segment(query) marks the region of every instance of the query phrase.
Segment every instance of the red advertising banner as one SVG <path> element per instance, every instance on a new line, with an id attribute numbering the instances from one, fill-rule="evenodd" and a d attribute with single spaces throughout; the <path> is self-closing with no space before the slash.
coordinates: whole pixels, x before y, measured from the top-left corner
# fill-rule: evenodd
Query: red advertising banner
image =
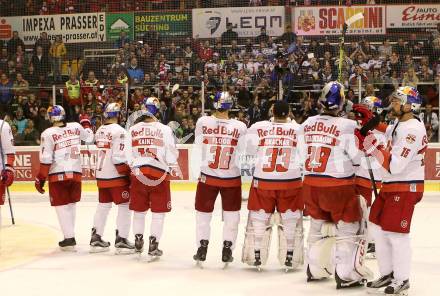
<path id="1" fill-rule="evenodd" d="M 14 164 L 16 181 L 34 181 L 39 169 L 39 151 L 17 151 L 15 160 Z M 81 150 L 81 159 L 83 171 L 83 180 L 94 180 L 95 178 L 94 169 L 96 165 L 96 155 L 95 151 L 91 151 Z M 179 150 L 179 157 L 178 162 L 180 166 L 183 176 L 183 180 L 189 180 L 188 153 L 188 149 L 184 148 Z M 175 180 L 179 180 L 181 179 L 175 178 L 171 178 Z"/>
<path id="2" fill-rule="evenodd" d="M 354 23 L 347 29 L 347 34 L 361 35 L 370 34 L 385 34 L 386 30 L 386 6 L 379 5 L 367 6 L 311 6 L 295 7 L 292 16 L 292 24 L 294 24 L 294 30 L 297 35 L 340 35 L 344 23 L 351 17 L 359 13 L 363 14 L 364 18 Z"/>

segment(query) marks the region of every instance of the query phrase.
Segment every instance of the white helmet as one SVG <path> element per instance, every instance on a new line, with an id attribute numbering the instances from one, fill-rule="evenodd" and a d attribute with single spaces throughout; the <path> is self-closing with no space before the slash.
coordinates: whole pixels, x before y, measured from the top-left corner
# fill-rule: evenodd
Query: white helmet
<path id="1" fill-rule="evenodd" d="M 319 100 L 320 103 L 325 106 L 326 109 L 333 110 L 339 109 L 340 110 L 344 104 L 345 101 L 344 86 L 340 83 L 336 81 L 333 81 L 326 84 L 323 89 L 320 97 Z"/>
<path id="2" fill-rule="evenodd" d="M 53 105 L 55 106 L 50 106 L 47 111 L 51 122 L 59 122 L 65 120 L 66 113 L 63 107 L 59 105 Z"/>
<path id="3" fill-rule="evenodd" d="M 233 104 L 233 100 L 231 95 L 227 92 L 226 91 L 224 92 L 217 92 L 213 99 L 213 105 L 216 110 L 220 109 L 227 110 L 231 109 Z"/>
<path id="4" fill-rule="evenodd" d="M 155 116 L 159 110 L 160 106 L 160 102 L 158 98 L 154 97 L 149 97 L 143 100 L 143 107 L 144 105 L 146 110 L 149 114 L 147 115 L 150 115 Z"/>
<path id="5" fill-rule="evenodd" d="M 111 104 L 107 104 L 104 111 L 104 117 L 108 119 L 109 118 L 113 118 L 118 117 L 121 111 L 121 109 L 118 103 L 109 103 Z"/>
<path id="6" fill-rule="evenodd" d="M 370 111 L 376 111 L 380 114 L 383 110 L 382 100 L 377 97 L 373 96 L 366 96 L 361 102 L 361 104 L 366 106 Z"/>

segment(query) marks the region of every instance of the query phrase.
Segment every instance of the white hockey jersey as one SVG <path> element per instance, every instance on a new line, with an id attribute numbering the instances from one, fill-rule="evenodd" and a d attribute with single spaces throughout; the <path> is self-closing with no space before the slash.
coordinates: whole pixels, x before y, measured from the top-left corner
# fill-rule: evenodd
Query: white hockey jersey
<path id="1" fill-rule="evenodd" d="M 354 184 L 355 166 L 359 164 L 360 151 L 356 148 L 354 132 L 358 124 L 353 120 L 340 117 L 335 117 L 327 115 L 319 115 L 317 116 L 309 117 L 301 126 L 299 130 L 299 141 L 301 157 L 304 162 L 304 183 L 314 186 L 326 187 L 331 186 L 350 185 Z"/>
<path id="2" fill-rule="evenodd" d="M 12 168 L 15 158 L 15 154 L 14 141 L 12 133 L 10 126 L 7 122 L 0 119 L 0 128 L 1 128 L 0 132 L 1 140 L 0 138 L 1 144 L 1 153 L 0 162 L 0 169 L 1 171 L 4 167 L 8 167 Z"/>
<path id="3" fill-rule="evenodd" d="M 126 152 L 127 162 L 135 174 L 140 172 L 144 175 L 156 178 L 161 178 L 165 175 L 165 179 L 169 179 L 170 167 L 177 166 L 178 152 L 175 142 L 175 139 L 171 128 L 159 122 L 140 122 L 130 128 L 126 138 L 127 154 Z"/>
<path id="4" fill-rule="evenodd" d="M 404 122 L 395 121 L 393 125 L 388 126 L 385 135 L 388 142 L 387 148 L 392 156 L 384 166 L 389 170 L 384 173 L 381 191 L 388 192 L 399 192 L 403 191 L 410 192 L 424 192 L 425 167 L 424 160 L 424 153 L 428 146 L 428 142 L 425 127 L 423 123 L 416 119 L 411 119 Z"/>
<path id="5" fill-rule="evenodd" d="M 201 149 L 201 164 L 200 181 L 212 186 L 227 187 L 241 186 L 241 173 L 240 169 L 239 158 L 243 153 L 245 149 L 244 143 L 247 129 L 244 123 L 234 119 L 220 119 L 213 116 L 203 116 L 196 122 L 195 137 L 195 143 L 197 148 Z"/>
<path id="6" fill-rule="evenodd" d="M 129 183 L 127 176 L 121 175 L 118 172 L 116 167 L 122 165 L 126 165 L 125 148 L 126 131 L 119 124 L 113 123 L 103 125 L 96 131 L 95 138 L 96 148 L 97 146 L 96 174 L 97 184 L 99 188 L 105 188 L 123 186 Z"/>
<path id="7" fill-rule="evenodd" d="M 81 141 L 88 143 L 93 143 L 93 131 L 89 128 L 84 129 L 80 124 L 75 122 L 76 123 L 68 123 L 63 127 L 51 127 L 45 130 L 41 135 L 40 166 L 40 172 L 45 176 L 48 167 L 49 182 L 55 182 L 69 180 L 81 181 L 82 172 L 80 152 L 81 146 Z"/>
<path id="8" fill-rule="evenodd" d="M 262 121 L 254 124 L 248 129 L 246 137 L 246 147 L 247 155 L 256 155 L 256 162 L 253 177 L 252 186 L 260 189 L 273 190 L 281 190 L 298 188 L 302 185 L 301 176 L 300 164 L 296 147 L 297 147 L 297 133 L 300 126 L 294 121 L 286 123 L 278 123 L 267 121 Z"/>

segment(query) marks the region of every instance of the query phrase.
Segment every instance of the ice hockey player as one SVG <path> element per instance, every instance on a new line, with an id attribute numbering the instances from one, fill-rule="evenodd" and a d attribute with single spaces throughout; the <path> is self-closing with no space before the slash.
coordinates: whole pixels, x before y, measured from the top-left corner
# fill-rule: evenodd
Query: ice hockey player
<path id="1" fill-rule="evenodd" d="M 15 154 L 14 141 L 11 129 L 9 124 L 5 121 L 0 119 L 0 168 L 1 172 L 0 179 L 0 228 L 2 223 L 1 214 L 1 206 L 4 205 L 6 197 L 6 188 L 12 185 L 14 180 L 14 173 L 13 166 L 15 158 Z"/>
<path id="2" fill-rule="evenodd" d="M 301 126 L 299 130 L 299 143 L 304 164 L 303 196 L 305 204 L 305 211 L 311 216 L 311 224 L 308 239 L 307 262 L 307 281 L 319 280 L 328 277 L 335 271 L 336 288 L 343 288 L 363 286 L 365 280 L 371 273 L 363 264 L 363 257 L 365 253 L 366 244 L 363 227 L 364 223 L 361 208 L 361 201 L 356 192 L 354 176 L 355 170 L 353 163 L 357 165 L 360 152 L 355 146 L 353 134 L 357 126 L 356 121 L 336 116 L 344 103 L 344 88 L 339 82 L 329 82 L 324 87 L 319 101 L 323 109 L 323 114 L 308 118 Z M 335 246 L 334 258 L 332 258 L 333 248 Z"/>
<path id="3" fill-rule="evenodd" d="M 226 265 L 233 261 L 232 253 L 238 233 L 238 226 L 240 218 L 239 213 L 241 206 L 241 175 L 238 163 L 239 157 L 244 150 L 244 141 L 247 128 L 245 124 L 235 119 L 229 119 L 229 110 L 233 106 L 233 101 L 229 92 L 217 92 L 213 100 L 214 112 L 212 116 L 203 116 L 196 122 L 195 137 L 195 146 L 202 151 L 201 170 L 195 198 L 196 222 L 196 237 L 197 251 L 193 258 L 199 264 L 206 260 L 207 251 L 210 237 L 210 224 L 216 198 L 220 192 L 222 203 L 222 214 L 224 222 L 223 229 L 223 241 L 222 260 Z"/>
<path id="4" fill-rule="evenodd" d="M 297 143 L 297 133 L 299 126 L 295 121 L 291 122 L 287 120 L 290 108 L 287 102 L 277 100 L 273 106 L 273 113 L 274 117 L 272 121 L 260 121 L 251 126 L 247 131 L 246 140 L 247 155 L 255 155 L 257 160 L 250 189 L 248 204 L 249 213 L 243 250 L 243 262 L 258 268 L 266 263 L 269 251 L 272 228 L 271 220 L 275 220 L 278 225 L 279 248 L 278 253 L 279 261 L 287 270 L 296 268 L 303 264 L 303 237 L 302 214 L 304 204 L 301 194 L 302 181 L 299 161 L 296 149 Z M 274 214 L 275 219 L 270 219 Z"/>
<path id="5" fill-rule="evenodd" d="M 373 191 L 369 169 L 371 169 L 375 180 L 376 192 L 377 193 L 381 186 L 382 172 L 383 168 L 373 157 L 363 156 L 361 159 L 360 164 L 357 168 L 355 181 L 357 192 L 363 197 L 364 197 L 369 211 L 372 203 Z M 353 105 L 353 111 L 356 112 L 356 118 L 361 125 L 365 125 L 368 120 L 372 118 L 373 113 L 380 115 L 383 110 L 382 101 L 378 98 L 374 96 L 368 96 L 363 99 L 360 104 Z M 375 257 L 375 245 L 371 236 L 371 231 L 368 231 L 368 235 L 367 239 L 368 243 L 367 255 L 370 259 Z M 381 131 L 375 128 L 372 132 L 376 135 L 377 139 L 385 144 L 384 135 L 385 130 Z"/>
<path id="6" fill-rule="evenodd" d="M 76 210 L 76 203 L 80 201 L 81 195 L 81 178 L 82 174 L 80 150 L 82 141 L 89 143 L 93 143 L 93 133 L 90 127 L 90 121 L 87 115 L 80 115 L 80 123 L 73 122 L 69 123 L 65 123 L 65 112 L 62 106 L 55 105 L 48 108 L 48 113 L 52 126 L 44 131 L 41 135 L 40 156 L 40 166 L 38 174 L 35 181 L 35 188 L 41 194 L 45 193 L 44 185 L 47 180 L 49 181 L 49 191 L 50 203 L 55 208 L 58 218 L 60 226 L 64 236 L 64 240 L 60 241 L 59 245 L 62 250 L 73 250 L 76 244 L 74 231 Z"/>
<path id="7" fill-rule="evenodd" d="M 178 154 L 173 133 L 170 127 L 164 125 L 157 120 L 156 116 L 159 110 L 160 106 L 159 100 L 154 97 L 149 97 L 143 101 L 144 109 L 144 113 L 129 130 L 126 138 L 127 152 L 127 161 L 131 169 L 132 173 L 130 177 L 130 210 L 134 210 L 133 223 L 133 232 L 135 236 L 135 249 L 140 255 L 143 251 L 144 241 L 143 237 L 144 233 L 146 212 L 150 209 L 152 213 L 152 220 L 150 230 L 148 254 L 148 260 L 156 259 L 161 256 L 163 252 L 158 248 L 163 229 L 165 214 L 171 210 L 170 175 L 175 176 L 180 176 L 180 171 L 177 162 Z"/>
<path id="8" fill-rule="evenodd" d="M 386 129 L 387 148 L 379 143 L 373 135 L 369 135 L 365 138 L 360 133 L 356 132 L 361 147 L 368 155 L 372 155 L 384 168 L 382 187 L 378 198 L 373 202 L 370 215 L 370 220 L 376 245 L 376 254 L 379 266 L 380 278 L 367 284 L 367 288 L 376 289 L 385 294 L 394 295 L 407 295 L 409 288 L 409 282 L 411 255 L 410 239 L 409 235 L 414 208 L 417 203 L 421 201 L 424 190 L 424 155 L 428 142 L 425 128 L 416 115 L 419 111 L 422 100 L 417 90 L 413 87 L 406 86 L 398 88 L 392 96 L 391 103 L 391 114 L 398 119 Z"/>
<path id="9" fill-rule="evenodd" d="M 118 123 L 121 111 L 120 106 L 116 103 L 110 103 L 105 107 L 104 114 L 105 122 L 96 132 L 95 137 L 95 141 L 97 149 L 97 158 L 95 171 L 97 182 L 99 198 L 99 202 L 95 213 L 90 244 L 91 248 L 91 252 L 97 252 L 109 250 L 110 243 L 102 239 L 107 218 L 113 203 L 118 206 L 118 212 L 116 220 L 116 236 L 115 243 L 116 253 L 130 253 L 134 251 L 134 245 L 127 240 L 130 228 L 131 220 L 131 212 L 129 209 L 129 179 L 130 169 L 126 162 L 125 151 L 125 141 L 126 131 Z"/>

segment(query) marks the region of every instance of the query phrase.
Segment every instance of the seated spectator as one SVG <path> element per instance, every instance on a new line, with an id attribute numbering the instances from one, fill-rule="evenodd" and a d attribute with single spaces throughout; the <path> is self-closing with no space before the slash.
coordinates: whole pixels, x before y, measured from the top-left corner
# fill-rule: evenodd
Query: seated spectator
<path id="1" fill-rule="evenodd" d="M 394 53 L 395 51 L 402 60 L 405 55 L 409 54 L 409 51 L 407 46 L 403 38 L 399 38 L 397 43 L 398 44 L 394 45 L 393 51 Z"/>
<path id="2" fill-rule="evenodd" d="M 402 85 L 407 86 L 411 86 L 417 88 L 417 86 L 419 82 L 419 80 L 414 70 L 414 68 L 410 67 L 407 72 L 404 73 L 404 76 L 402 81 Z"/>
<path id="3" fill-rule="evenodd" d="M 428 140 L 433 142 L 437 142 L 439 123 L 439 121 L 437 113 L 432 110 L 432 105 L 428 103 L 425 107 L 425 111 L 420 113 L 419 117 L 421 121 L 425 124 L 426 132 L 427 132 Z"/>
<path id="4" fill-rule="evenodd" d="M 14 91 L 16 95 L 25 95 L 29 90 L 29 82 L 24 79 L 22 74 L 21 73 L 17 73 L 16 78 L 13 84 Z"/>
<path id="5" fill-rule="evenodd" d="M 18 134 L 18 129 L 16 125 L 12 124 L 10 124 L 11 128 L 11 130 L 14 140 L 14 144 L 17 146 L 21 146 L 25 144 L 24 141 L 24 135 L 19 133 Z"/>
<path id="6" fill-rule="evenodd" d="M 379 46 L 378 50 L 380 58 L 383 60 L 385 60 L 389 58 L 391 56 L 392 52 L 392 46 L 391 46 L 389 38 L 386 38 L 383 42 L 383 44 Z"/>
<path id="7" fill-rule="evenodd" d="M 368 81 L 368 79 L 365 73 L 364 74 L 364 70 L 360 65 L 356 65 L 353 73 L 349 78 L 349 85 L 353 87 L 355 87 L 358 85 L 359 81 L 359 78 L 362 82 L 362 84 L 369 82 Z"/>
<path id="8" fill-rule="evenodd" d="M 23 138 L 25 145 L 30 146 L 35 146 L 40 144 L 40 138 L 39 140 L 40 135 L 36 129 L 35 130 L 34 121 L 30 119 L 28 120 L 27 121 L 26 126 L 23 133 Z"/>
<path id="9" fill-rule="evenodd" d="M 17 125 L 17 130 L 19 134 L 23 134 L 24 131 L 27 125 L 27 121 L 28 121 L 24 116 L 23 110 L 20 108 L 19 107 L 15 113 L 15 117 L 13 121 L 13 123 L 16 127 Z"/>
<path id="10" fill-rule="evenodd" d="M 127 69 L 128 75 L 130 79 L 131 82 L 135 84 L 141 83 L 144 76 L 144 71 L 139 67 L 138 66 L 137 60 L 135 57 L 131 59 L 129 67 Z"/>

